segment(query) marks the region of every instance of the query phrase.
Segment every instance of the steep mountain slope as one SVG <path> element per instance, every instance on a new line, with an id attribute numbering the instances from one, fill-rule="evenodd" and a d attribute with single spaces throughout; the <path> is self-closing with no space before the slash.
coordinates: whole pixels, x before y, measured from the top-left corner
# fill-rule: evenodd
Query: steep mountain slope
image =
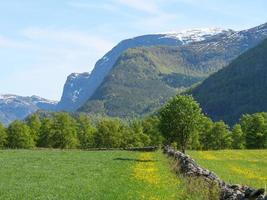
<path id="1" fill-rule="evenodd" d="M 151 35 L 146 35 L 133 38 L 122 41 L 100 59 L 96 64 L 90 76 L 82 74 L 80 75 L 76 74 L 76 76 L 71 75 L 67 80 L 66 85 L 65 83 L 63 94 L 58 106 L 58 109 L 61 110 L 72 111 L 78 108 L 89 99 L 100 85 L 115 63 L 121 54 L 121 53 L 130 48 L 142 47 L 157 46 L 179 46 L 187 44 L 194 42 L 206 40 L 216 35 L 220 35 L 220 37 L 233 33 L 233 30 L 209 29 L 197 29 L 193 30 L 176 33 L 157 34 Z M 74 83 L 75 87 L 68 87 Z M 78 95 L 76 91 L 82 91 Z"/>
<path id="2" fill-rule="evenodd" d="M 168 98 L 189 85 L 193 84 L 203 79 L 202 73 L 192 67 L 192 69 L 183 67 L 187 65 L 186 60 L 184 60 L 177 54 L 182 53 L 175 47 L 152 47 L 146 48 L 129 49 L 120 56 L 114 67 L 106 78 L 101 86 L 97 89 L 95 93 L 91 98 L 79 111 L 100 113 L 112 116 L 119 116 L 121 117 L 143 115 L 154 110 L 166 101 Z"/>
<path id="3" fill-rule="evenodd" d="M 69 75 L 65 84 L 61 100 L 58 105 L 57 108 L 57 110 L 67 110 L 71 111 L 77 109 L 77 105 L 82 105 L 80 104 L 84 103 L 84 98 L 79 98 L 85 96 L 86 96 L 88 91 L 87 92 L 88 80 L 91 74 L 87 73 L 83 73 L 79 74 L 78 73 L 74 73 L 70 75 Z"/>
<path id="4" fill-rule="evenodd" d="M 215 120 L 223 120 L 232 125 L 232 124 L 236 122 L 242 114 L 267 111 L 267 90 L 266 92 L 267 84 L 267 40 L 265 40 L 256 47 L 246 52 L 236 59 L 230 65 L 209 77 L 200 85 L 192 90 L 192 94 L 201 105 L 204 111 Z"/>
<path id="5" fill-rule="evenodd" d="M 57 102 L 48 100 L 37 96 L 25 97 L 15 95 L 11 95 L 7 94 L 8 95 L 0 95 L 0 122 L 6 125 L 11 122 L 17 119 L 22 119 L 29 115 L 30 114 L 40 109 L 45 110 L 55 110 Z"/>
<path id="6" fill-rule="evenodd" d="M 250 30 L 222 35 L 217 35 L 203 41 L 191 43 L 178 47 L 151 47 L 131 49 L 122 54 L 100 86 L 86 104 L 79 109 L 79 111 L 107 114 L 113 116 L 120 116 L 120 117 L 141 115 L 154 110 L 162 104 L 170 97 L 180 91 L 198 82 L 227 65 L 244 51 L 254 46 L 267 37 L 267 24 Z"/>

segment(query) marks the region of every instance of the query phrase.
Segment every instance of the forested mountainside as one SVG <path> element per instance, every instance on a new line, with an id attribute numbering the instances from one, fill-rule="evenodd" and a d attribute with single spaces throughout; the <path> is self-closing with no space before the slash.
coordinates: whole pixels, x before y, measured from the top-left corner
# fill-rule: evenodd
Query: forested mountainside
<path id="1" fill-rule="evenodd" d="M 81 86 L 77 84 L 78 87 L 70 87 L 63 93 L 71 95 L 64 95 L 59 103 L 60 110 L 72 110 L 81 106 L 85 102 L 93 96 L 97 89 L 103 82 L 115 65 L 116 62 L 120 55 L 126 50 L 130 48 L 140 47 L 163 46 L 180 47 L 185 55 L 185 59 L 190 59 L 189 62 L 193 62 L 193 65 L 197 63 L 203 68 L 204 76 L 206 76 L 216 71 L 230 62 L 242 53 L 258 44 L 262 40 L 267 37 L 267 23 L 257 27 L 242 31 L 223 30 L 215 29 L 193 30 L 180 33 L 164 34 L 148 35 L 126 40 L 120 43 L 109 52 L 101 59 L 97 63 L 90 76 L 84 82 Z M 77 79 L 72 80 L 72 82 L 79 82 L 80 76 L 77 76 Z M 217 57 L 220 57 L 219 61 L 218 61 Z M 62 107 L 61 105 L 66 105 Z"/>
<path id="2" fill-rule="evenodd" d="M 203 83 L 192 90 L 192 93 L 196 100 L 201 103 L 202 110 L 215 120 L 223 120 L 231 125 L 237 122 L 237 121 L 242 114 L 267 111 L 267 90 L 266 92 L 267 84 L 267 40 L 264 40 L 261 44 L 241 55 L 228 66 L 206 79 Z"/>
<path id="3" fill-rule="evenodd" d="M 97 62 L 93 70 L 90 75 L 90 77 L 88 73 L 85 77 L 84 74 L 76 74 L 75 78 L 71 74 L 72 79 L 68 78 L 64 88 L 63 94 L 60 102 L 58 108 L 60 110 L 73 111 L 81 106 L 93 95 L 95 91 L 100 85 L 106 76 L 107 76 L 121 54 L 126 50 L 130 48 L 142 47 L 159 46 L 180 46 L 209 39 L 215 36 L 222 37 L 233 33 L 233 30 L 209 29 L 198 29 L 196 30 L 190 30 L 182 32 L 161 34 L 155 34 L 140 36 L 134 38 L 128 39 L 122 41 L 111 50 L 107 53 L 99 60 Z M 70 85 L 74 85 L 71 88 Z"/>

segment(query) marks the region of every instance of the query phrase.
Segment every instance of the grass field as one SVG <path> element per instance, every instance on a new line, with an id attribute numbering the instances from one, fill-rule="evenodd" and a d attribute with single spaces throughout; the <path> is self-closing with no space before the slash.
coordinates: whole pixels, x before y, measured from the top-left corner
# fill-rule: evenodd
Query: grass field
<path id="1" fill-rule="evenodd" d="M 196 160 L 201 166 L 206 168 L 214 172 L 221 178 L 226 181 L 230 183 L 234 183 L 243 184 L 258 188 L 265 188 L 267 184 L 267 150 L 228 150 L 226 151 L 191 151 L 187 152 L 190 156 Z"/>
<path id="2" fill-rule="evenodd" d="M 0 199 L 9 200 L 91 200 L 125 200 L 129 199 L 138 200 L 144 199 L 147 200 L 200 199 L 189 197 L 186 192 L 185 186 L 170 169 L 170 162 L 161 152 L 147 153 L 118 151 L 102 152 L 74 151 L 40 150 L 9 150 L 5 151 L 0 151 Z"/>

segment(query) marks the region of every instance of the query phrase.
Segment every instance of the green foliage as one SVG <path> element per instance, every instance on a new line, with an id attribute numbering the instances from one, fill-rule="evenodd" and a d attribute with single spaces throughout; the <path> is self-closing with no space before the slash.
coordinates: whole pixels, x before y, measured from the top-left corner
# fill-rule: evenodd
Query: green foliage
<path id="1" fill-rule="evenodd" d="M 121 131 L 123 130 L 121 126 L 120 122 L 118 119 L 114 119 L 104 118 L 98 122 L 96 126 L 97 130 L 94 136 L 95 146 L 99 148 L 117 148 L 121 146 L 122 140 L 121 142 L 123 132 Z"/>
<path id="2" fill-rule="evenodd" d="M 44 118 L 41 120 L 41 124 L 39 137 L 37 145 L 39 147 L 45 147 L 52 148 L 53 143 L 53 139 L 51 131 L 53 123 L 53 120 L 50 118 Z"/>
<path id="3" fill-rule="evenodd" d="M 256 114 L 248 115 L 243 115 L 240 121 L 240 124 L 243 132 L 245 136 L 246 144 L 246 148 L 251 149 L 260 149 L 267 148 L 267 113 L 254 113 Z"/>
<path id="4" fill-rule="evenodd" d="M 13 121 L 9 126 L 7 130 L 8 138 L 7 137 L 8 143 L 8 147 L 11 148 L 30 148 L 34 147 L 35 143 L 34 142 L 34 138 L 32 137 L 30 128 L 24 123 L 19 121 Z"/>
<path id="5" fill-rule="evenodd" d="M 209 147 L 210 143 L 210 134 L 212 129 L 214 125 L 213 121 L 209 118 L 205 116 L 202 116 L 200 120 L 198 129 L 199 135 L 199 142 L 200 144 L 199 149 L 205 150 L 207 150 L 211 147 Z M 196 148 L 194 149 L 198 149 L 199 148 Z"/>
<path id="6" fill-rule="evenodd" d="M 152 117 L 147 117 L 142 120 L 143 132 L 145 134 L 149 136 L 151 141 L 150 145 L 155 146 L 160 146 L 162 143 L 164 139 L 159 129 L 159 125 L 160 121 L 158 117 L 156 116 L 150 116 Z"/>
<path id="7" fill-rule="evenodd" d="M 39 117 L 39 115 L 35 114 L 31 115 L 26 119 L 26 122 L 29 127 L 31 131 L 31 134 L 35 142 L 37 142 L 39 138 L 39 136 L 41 125 L 41 121 Z"/>
<path id="8" fill-rule="evenodd" d="M 76 125 L 76 124 L 75 120 L 69 115 L 66 113 L 56 113 L 53 119 L 52 125 L 50 130 L 51 140 L 51 146 L 54 148 L 77 148 L 78 144 Z"/>
<path id="9" fill-rule="evenodd" d="M 232 132 L 232 137 L 233 141 L 232 146 L 233 149 L 244 149 L 245 147 L 245 137 L 241 127 L 241 125 L 237 124 L 233 127 Z"/>
<path id="10" fill-rule="evenodd" d="M 162 133 L 165 137 L 169 143 L 176 142 L 184 153 L 191 139 L 194 135 L 198 128 L 201 117 L 201 110 L 197 102 L 190 96 L 183 96 L 177 95 L 170 100 L 160 111 L 160 129 Z"/>
<path id="11" fill-rule="evenodd" d="M 7 134 L 5 129 L 3 125 L 0 123 L 0 148 L 6 147 L 5 146 L 7 142 Z"/>
<path id="12" fill-rule="evenodd" d="M 229 128 L 223 121 L 219 121 L 214 123 L 212 128 L 208 134 L 209 134 L 209 138 L 207 146 L 208 148 L 206 149 L 215 149 L 213 150 L 227 149 L 231 148 L 232 142 L 231 134 L 229 130 Z"/>
<path id="13" fill-rule="evenodd" d="M 267 61 L 267 40 L 265 40 L 254 48 L 246 52 L 236 59 L 231 64 L 208 78 L 190 92 L 200 104 L 204 112 L 214 120 L 224 120 L 227 124 L 231 125 L 235 124 L 242 115 L 247 113 L 250 114 L 258 112 L 267 112 L 267 94 L 266 90 L 267 86 L 267 67 L 266 69 Z"/>
<path id="14" fill-rule="evenodd" d="M 93 126 L 90 120 L 86 115 L 82 114 L 80 114 L 77 118 L 77 134 L 79 141 L 79 148 L 86 149 L 94 147 L 94 134 L 96 130 Z"/>
<path id="15" fill-rule="evenodd" d="M 153 112 L 162 106 L 171 97 L 197 83 L 201 81 L 212 72 L 216 71 L 223 66 L 226 59 L 224 57 L 212 54 L 213 56 L 205 57 L 205 51 L 200 51 L 197 49 L 190 49 L 182 50 L 177 47 L 162 47 L 154 47 L 129 49 L 122 54 L 104 81 L 87 103 L 78 110 L 90 113 L 99 113 L 114 117 L 138 117 Z M 218 62 L 211 62 L 211 60 L 218 60 Z M 209 53 L 217 50 L 213 49 Z"/>

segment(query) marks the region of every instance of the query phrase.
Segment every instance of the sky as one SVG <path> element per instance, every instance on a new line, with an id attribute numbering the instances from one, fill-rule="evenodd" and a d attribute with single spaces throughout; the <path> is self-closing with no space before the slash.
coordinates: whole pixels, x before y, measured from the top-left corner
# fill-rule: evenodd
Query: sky
<path id="1" fill-rule="evenodd" d="M 170 32 L 194 28 L 206 28 L 214 27 L 238 30 L 250 28 L 267 22 L 267 0 L 261 0 L 137 0 L 31 0 L 0 0 L 0 94 L 15 94 L 25 96 L 35 95 L 54 100 L 59 100 L 62 94 L 64 84 L 68 75 L 74 72 L 89 72 L 93 69 L 95 62 L 121 40 L 140 35 L 155 33 Z"/>

